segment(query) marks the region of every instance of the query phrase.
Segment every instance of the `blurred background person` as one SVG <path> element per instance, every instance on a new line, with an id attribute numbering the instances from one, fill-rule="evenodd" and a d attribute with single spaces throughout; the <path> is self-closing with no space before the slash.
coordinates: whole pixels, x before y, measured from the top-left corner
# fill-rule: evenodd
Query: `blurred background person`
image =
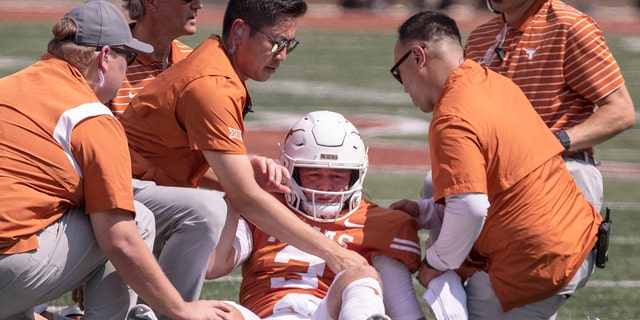
<path id="1" fill-rule="evenodd" d="M 133 21 L 130 25 L 133 37 L 152 45 L 154 49 L 153 53 L 149 54 L 139 52 L 135 62 L 128 66 L 125 78 L 116 97 L 110 101 L 109 106 L 117 117 L 124 111 L 133 97 L 150 81 L 167 68 L 185 58 L 192 50 L 192 48 L 176 39 L 180 37 L 192 35 L 197 31 L 197 20 L 198 10 L 203 8 L 202 0 L 123 0 L 123 7 Z"/>

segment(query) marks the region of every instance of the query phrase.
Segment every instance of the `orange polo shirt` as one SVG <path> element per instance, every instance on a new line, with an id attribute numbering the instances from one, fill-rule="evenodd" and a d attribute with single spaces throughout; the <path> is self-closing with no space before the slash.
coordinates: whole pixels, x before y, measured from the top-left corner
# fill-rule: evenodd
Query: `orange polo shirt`
<path id="1" fill-rule="evenodd" d="M 243 111 L 250 105 L 250 99 L 244 83 L 239 79 L 229 59 L 222 40 L 216 35 L 212 35 L 201 44 L 185 59 L 163 72 L 137 94 L 120 119 L 126 131 L 132 158 L 132 168 L 134 178 L 154 181 L 160 185 L 170 186 L 195 187 L 209 166 L 201 150 L 215 151 L 234 154 L 247 154 L 246 148 L 243 140 L 244 132 Z"/>
<path id="2" fill-rule="evenodd" d="M 513 27 L 507 26 L 501 14 L 473 30 L 466 41 L 465 56 L 502 74 L 513 80 L 525 94 L 539 115 L 553 132 L 567 129 L 585 121 L 594 111 L 596 101 L 606 97 L 625 83 L 618 65 L 606 43 L 600 28 L 592 18 L 558 0 L 538 0 Z M 504 61 L 500 62 L 494 51 L 494 47 L 500 47 L 505 53 Z M 591 147 L 586 151 L 593 152 Z"/>
<path id="3" fill-rule="evenodd" d="M 601 217 L 582 195 L 566 168 L 560 154 L 563 149 L 516 85 L 508 79 L 467 59 L 448 79 L 443 89 L 441 99 L 435 108 L 429 132 L 435 199 L 441 202 L 449 195 L 475 192 L 487 194 L 490 204 L 485 224 L 467 259 L 459 271 L 465 277 L 475 270 L 482 269 L 487 271 L 504 311 L 550 297 L 566 286 L 594 246 Z"/>
<path id="4" fill-rule="evenodd" d="M 0 175 L 0 253 L 5 254 L 21 253 L 38 248 L 37 233 L 59 218 L 71 207 L 84 207 L 87 214 L 118 208 L 134 212 L 130 170 L 130 159 L 125 135 L 121 125 L 113 116 L 107 107 L 100 103 L 80 72 L 73 66 L 46 53 L 42 60 L 23 70 L 0 80 Z"/>
<path id="5" fill-rule="evenodd" d="M 120 116 L 128 106 L 132 98 L 139 93 L 141 89 L 149 83 L 162 72 L 165 70 L 163 62 L 154 59 L 152 54 L 146 54 L 139 51 L 135 62 L 127 68 L 126 74 L 121 86 L 115 98 L 111 100 L 109 106 L 116 117 Z M 192 52 L 193 49 L 177 40 L 174 40 L 171 44 L 171 53 L 169 57 L 169 63 L 172 65 L 184 59 Z"/>

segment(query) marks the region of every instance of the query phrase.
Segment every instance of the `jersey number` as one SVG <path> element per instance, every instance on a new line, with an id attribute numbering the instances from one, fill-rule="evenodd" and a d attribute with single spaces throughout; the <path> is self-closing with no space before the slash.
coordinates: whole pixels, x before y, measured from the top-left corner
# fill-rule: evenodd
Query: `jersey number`
<path id="1" fill-rule="evenodd" d="M 318 257 L 307 253 L 296 248 L 288 244 L 284 249 L 277 253 L 274 261 L 277 263 L 289 264 L 291 260 L 305 262 L 309 265 L 306 273 L 298 273 L 302 279 L 286 279 L 283 277 L 276 277 L 271 279 L 271 287 L 282 287 L 307 288 L 318 288 L 318 277 L 323 274 L 325 266 L 325 261 Z"/>

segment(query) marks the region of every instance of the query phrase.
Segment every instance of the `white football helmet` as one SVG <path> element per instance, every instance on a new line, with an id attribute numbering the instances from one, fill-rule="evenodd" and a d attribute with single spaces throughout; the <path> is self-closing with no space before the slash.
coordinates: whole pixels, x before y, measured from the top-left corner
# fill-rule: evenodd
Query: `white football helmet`
<path id="1" fill-rule="evenodd" d="M 300 214 L 315 221 L 326 222 L 332 222 L 346 218 L 358 208 L 362 197 L 362 185 L 368 166 L 367 150 L 356 127 L 340 114 L 329 111 L 315 111 L 308 114 L 294 123 L 286 137 L 281 152 L 280 162 L 288 169 L 292 177 L 289 184 L 292 192 L 285 196 L 288 206 Z M 342 169 L 351 169 L 352 172 L 348 190 L 340 192 L 330 192 L 305 188 L 300 185 L 298 167 Z M 322 203 L 314 201 L 318 195 L 331 196 L 337 196 L 340 200 L 334 203 Z M 305 192 L 312 195 L 310 200 L 305 196 Z"/>

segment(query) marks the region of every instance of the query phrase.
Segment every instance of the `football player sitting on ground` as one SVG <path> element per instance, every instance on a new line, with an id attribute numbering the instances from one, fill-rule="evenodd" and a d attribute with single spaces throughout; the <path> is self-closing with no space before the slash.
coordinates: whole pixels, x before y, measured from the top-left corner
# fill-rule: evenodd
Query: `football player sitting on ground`
<path id="1" fill-rule="evenodd" d="M 286 136 L 281 152 L 281 162 L 289 171 L 292 177 L 289 183 L 292 192 L 285 196 L 279 194 L 275 195 L 305 222 L 346 248 L 360 253 L 372 265 L 351 267 L 336 275 L 327 268 L 324 261 L 270 236 L 244 220 L 229 214 L 219 245 L 211 256 L 206 275 L 207 280 L 223 276 L 242 264 L 242 279 L 239 302 L 263 319 L 386 319 L 385 313 L 395 320 L 412 319 L 425 319 L 416 297 L 410 277 L 420 263 L 420 247 L 415 220 L 403 212 L 382 208 L 362 198 L 362 184 L 368 165 L 367 151 L 357 129 L 339 113 L 325 111 L 317 111 L 308 114 L 294 124 Z"/>

